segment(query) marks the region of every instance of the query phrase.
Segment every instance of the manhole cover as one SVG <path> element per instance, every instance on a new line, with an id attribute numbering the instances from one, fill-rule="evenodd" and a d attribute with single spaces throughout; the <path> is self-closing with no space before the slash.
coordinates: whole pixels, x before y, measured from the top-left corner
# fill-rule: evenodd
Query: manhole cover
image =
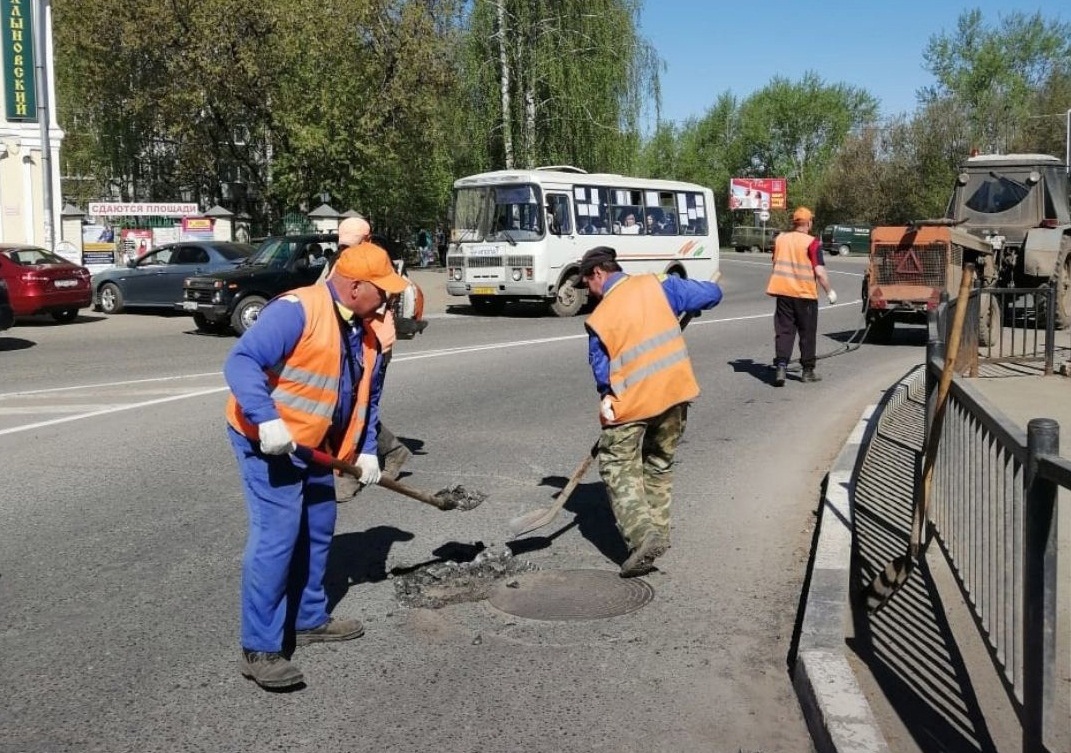
<path id="1" fill-rule="evenodd" d="M 646 582 L 636 578 L 622 579 L 617 573 L 599 570 L 568 570 L 564 571 L 542 571 L 525 573 L 496 587 L 489 596 L 489 602 L 499 610 L 516 616 L 540 620 L 580 620 L 606 618 L 630 613 L 646 605 L 653 597 L 653 588 Z"/>

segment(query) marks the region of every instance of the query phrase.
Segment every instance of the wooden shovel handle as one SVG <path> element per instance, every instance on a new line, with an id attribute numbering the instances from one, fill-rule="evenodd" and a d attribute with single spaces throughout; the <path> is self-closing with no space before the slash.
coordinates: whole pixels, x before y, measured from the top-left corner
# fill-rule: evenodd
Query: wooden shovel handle
<path id="1" fill-rule="evenodd" d="M 945 414 L 948 396 L 953 379 L 965 322 L 971 285 L 974 277 L 975 265 L 969 262 L 964 265 L 951 328 L 944 358 L 944 362 L 939 382 L 934 416 L 927 439 L 922 478 L 921 504 L 917 505 L 912 526 L 910 548 L 912 557 L 917 557 L 927 516 L 931 493 L 932 477 Z"/>
<path id="2" fill-rule="evenodd" d="M 360 480 L 362 471 L 357 467 L 320 450 L 303 446 L 299 446 L 294 453 L 307 462 L 334 469 Z M 387 489 L 440 509 L 445 509 L 440 501 L 434 495 L 415 489 L 395 480 L 381 476 L 377 484 Z"/>

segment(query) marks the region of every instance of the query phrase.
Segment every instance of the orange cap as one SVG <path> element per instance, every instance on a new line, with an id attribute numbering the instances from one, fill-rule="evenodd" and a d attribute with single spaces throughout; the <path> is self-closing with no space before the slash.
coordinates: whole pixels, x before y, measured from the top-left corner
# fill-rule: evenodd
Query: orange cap
<path id="1" fill-rule="evenodd" d="M 352 280 L 367 281 L 389 294 L 401 294 L 408 285 L 407 281 L 397 273 L 386 251 L 372 242 L 366 241 L 343 250 L 334 268 L 335 273 Z"/>
<path id="2" fill-rule="evenodd" d="M 799 206 L 792 214 L 792 221 L 795 223 L 800 223 L 812 220 L 813 218 L 813 213 L 807 208 L 803 206 Z"/>

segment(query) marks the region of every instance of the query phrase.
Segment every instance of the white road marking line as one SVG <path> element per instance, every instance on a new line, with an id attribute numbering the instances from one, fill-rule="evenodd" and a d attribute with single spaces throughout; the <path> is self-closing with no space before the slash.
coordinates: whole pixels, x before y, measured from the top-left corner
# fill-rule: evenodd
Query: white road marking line
<path id="1" fill-rule="evenodd" d="M 36 423 L 0 430 L 1 436 L 87 418 L 221 392 L 228 391 L 227 385 L 162 398 L 106 408 Z M 411 361 L 454 355 L 576 340 L 588 338 L 586 332 L 578 334 L 474 346 L 465 346 L 394 356 L 392 363 Z M 14 397 L 92 389 L 179 379 L 189 379 L 220 376 L 221 372 L 203 373 L 171 376 L 69 387 L 51 388 L 0 394 L 0 399 Z M 772 311 L 759 314 L 693 321 L 691 327 L 771 318 Z M 822 308 L 836 308 L 858 304 L 857 300 Z"/>
<path id="2" fill-rule="evenodd" d="M 82 419 L 123 411 L 146 407 L 184 399 L 227 391 L 228 387 L 221 387 L 152 400 L 133 403 L 115 408 L 96 411 L 49 420 L 7 429 L 0 430 L 0 436 L 46 427 Z"/>
<path id="3" fill-rule="evenodd" d="M 121 409 L 126 405 L 121 403 L 107 404 L 102 404 L 35 405 L 0 407 L 0 416 L 30 415 L 39 414 L 56 414 L 86 412 L 101 413 Z"/>
<path id="4" fill-rule="evenodd" d="M 0 393 L 0 400 L 9 397 L 88 389 L 157 382 L 178 379 L 188 379 L 217 376 L 222 372 L 216 372 L 181 375 L 175 375 L 162 377 L 91 384 L 75 386 L 50 388 L 35 390 L 30 390 L 7 393 Z"/>

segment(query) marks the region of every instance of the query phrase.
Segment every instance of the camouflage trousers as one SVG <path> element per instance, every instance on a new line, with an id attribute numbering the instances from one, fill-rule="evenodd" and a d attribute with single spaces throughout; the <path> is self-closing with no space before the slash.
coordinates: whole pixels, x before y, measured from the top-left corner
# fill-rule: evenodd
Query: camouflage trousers
<path id="1" fill-rule="evenodd" d="M 597 454 L 601 477 L 606 487 L 618 529 L 631 550 L 638 546 L 648 532 L 659 532 L 669 539 L 674 456 L 686 426 L 688 405 L 684 403 L 672 407 L 660 415 L 640 421 L 605 427 L 600 437 Z"/>

